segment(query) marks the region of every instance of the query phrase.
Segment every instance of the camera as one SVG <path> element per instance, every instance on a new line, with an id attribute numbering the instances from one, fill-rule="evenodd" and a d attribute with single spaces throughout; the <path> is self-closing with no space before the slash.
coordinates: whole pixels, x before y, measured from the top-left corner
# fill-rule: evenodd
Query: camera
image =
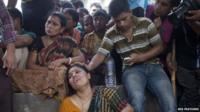
<path id="1" fill-rule="evenodd" d="M 199 1 L 197 0 L 181 0 L 179 5 L 168 14 L 168 17 L 171 22 L 176 25 L 179 25 L 181 21 L 185 20 L 184 19 L 184 16 L 187 15 L 188 15 L 188 10 L 195 10 L 200 9 L 200 0 Z"/>

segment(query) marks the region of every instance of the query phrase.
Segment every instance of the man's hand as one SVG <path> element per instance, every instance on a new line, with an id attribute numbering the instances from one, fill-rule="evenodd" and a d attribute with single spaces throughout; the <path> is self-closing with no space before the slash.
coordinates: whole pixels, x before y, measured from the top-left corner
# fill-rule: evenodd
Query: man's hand
<path id="1" fill-rule="evenodd" d="M 161 18 L 159 17 L 155 19 L 154 18 L 154 23 L 157 29 L 160 30 L 160 28 L 162 24 Z"/>
<path id="2" fill-rule="evenodd" d="M 6 73 L 7 75 L 12 72 L 13 72 L 16 67 L 15 58 L 15 45 L 12 43 L 11 43 L 7 45 L 7 52 L 4 57 L 3 60 L 3 68 L 6 68 L 7 69 Z"/>
<path id="3" fill-rule="evenodd" d="M 145 61 L 144 60 L 143 55 L 142 54 L 134 53 L 129 56 L 131 57 L 124 58 L 124 60 L 126 64 L 131 65 Z"/>
<path id="4" fill-rule="evenodd" d="M 191 10 L 188 12 L 190 16 L 186 16 L 187 21 L 188 20 L 195 21 L 199 21 L 200 19 L 200 9 L 196 10 Z"/>
<path id="5" fill-rule="evenodd" d="M 176 71 L 177 70 L 177 66 L 175 60 L 172 60 L 172 53 L 168 53 L 166 59 L 166 61 L 167 67 L 170 73 L 172 73 L 172 71 Z"/>

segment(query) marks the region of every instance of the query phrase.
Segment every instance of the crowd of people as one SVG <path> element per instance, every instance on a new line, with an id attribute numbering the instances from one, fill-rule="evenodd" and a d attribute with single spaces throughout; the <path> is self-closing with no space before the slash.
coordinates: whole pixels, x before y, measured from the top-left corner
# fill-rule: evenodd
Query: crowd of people
<path id="1" fill-rule="evenodd" d="M 0 71 L 0 112 L 12 112 L 12 96 L 13 92 L 30 92 L 61 100 L 59 112 L 140 112 L 144 112 L 145 93 L 146 89 L 152 93 L 156 98 L 162 112 L 175 112 L 179 109 L 190 108 L 199 109 L 200 103 L 200 8 L 192 10 L 189 9 L 182 19 L 177 21 L 182 21 L 182 23 L 173 23 L 169 17 L 169 13 L 181 4 L 180 0 L 156 0 L 155 4 L 150 4 L 138 11 L 132 9 L 134 5 L 132 0 L 111 0 L 110 4 L 108 8 L 108 12 L 98 3 L 92 3 L 90 9 L 84 8 L 84 3 L 80 0 L 63 1 L 55 0 L 22 0 L 22 13 L 15 7 L 17 0 L 8 0 L 8 4 L 7 9 L 2 0 L 0 2 L 0 34 L 1 48 L 0 55 L 2 59 Z M 122 85 L 125 91 L 120 91 L 116 85 L 116 81 L 118 85 Z M 170 81 L 172 76 L 177 78 Z M 142 1 L 146 4 L 146 0 Z"/>

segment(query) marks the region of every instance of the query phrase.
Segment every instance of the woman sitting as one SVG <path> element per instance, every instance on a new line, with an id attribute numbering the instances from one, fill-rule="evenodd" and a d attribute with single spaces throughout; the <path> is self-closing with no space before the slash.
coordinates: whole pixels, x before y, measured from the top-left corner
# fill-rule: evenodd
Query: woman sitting
<path id="1" fill-rule="evenodd" d="M 128 104 L 123 94 L 117 88 L 113 88 L 97 87 L 93 88 L 90 82 L 91 76 L 90 72 L 88 70 L 84 65 L 79 63 L 75 63 L 69 67 L 68 72 L 67 71 L 68 76 L 66 78 L 70 93 L 70 96 L 64 99 L 60 107 L 60 108 L 59 112 L 133 112 L 133 108 Z"/>
<path id="2" fill-rule="evenodd" d="M 14 81 L 23 93 L 24 92 L 32 92 L 38 94 L 44 94 L 51 97 L 55 95 L 56 94 L 58 94 L 61 99 L 66 95 L 65 91 L 66 92 L 64 84 L 65 75 L 66 67 L 75 62 L 84 62 L 84 57 L 83 55 L 78 48 L 75 42 L 69 37 L 61 37 L 60 35 L 63 31 L 66 25 L 66 21 L 65 17 L 61 13 L 55 12 L 54 11 L 48 18 L 45 25 L 45 31 L 47 35 L 43 36 L 40 41 L 37 41 L 37 42 L 32 49 L 29 56 L 27 64 L 29 69 L 30 70 L 17 70 L 13 76 Z"/>
<path id="3" fill-rule="evenodd" d="M 77 25 L 79 21 L 79 16 L 76 10 L 72 8 L 65 8 L 63 11 L 63 13 L 65 16 L 68 22 L 68 25 L 67 23 L 66 28 L 63 34 L 65 36 L 69 36 L 73 38 L 79 46 L 81 38 L 81 34 L 79 30 L 75 28 Z"/>
<path id="4" fill-rule="evenodd" d="M 33 69 L 41 69 L 46 70 L 48 69 L 48 65 L 53 61 L 57 60 L 58 59 L 64 58 L 65 60 L 59 62 L 63 62 L 66 64 L 70 64 L 74 62 L 82 62 L 84 61 L 84 57 L 76 45 L 73 41 L 74 40 L 69 41 L 70 39 L 69 35 L 68 38 L 64 43 L 62 38 L 60 41 L 61 35 L 63 32 L 67 23 L 67 21 L 64 16 L 63 14 L 59 13 L 55 12 L 57 13 L 52 13 L 47 20 L 45 25 L 45 29 L 46 35 L 38 39 L 37 43 L 35 43 L 34 47 L 33 47 L 29 57 L 28 64 L 28 68 Z M 62 52 L 58 50 L 61 49 L 63 49 L 64 54 L 57 52 Z M 67 46 L 68 48 L 63 48 Z"/>

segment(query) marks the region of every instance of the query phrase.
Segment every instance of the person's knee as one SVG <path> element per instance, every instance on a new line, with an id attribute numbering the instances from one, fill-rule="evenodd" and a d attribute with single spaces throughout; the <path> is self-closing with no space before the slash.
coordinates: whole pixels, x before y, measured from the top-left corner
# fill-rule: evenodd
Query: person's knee
<path id="1" fill-rule="evenodd" d="M 144 108 L 144 102 L 145 98 L 144 95 L 143 95 L 139 93 L 135 93 L 132 97 L 132 98 L 129 99 L 131 100 L 130 103 L 134 108 L 135 111 L 138 112 L 142 112 L 142 111 Z"/>
<path id="2" fill-rule="evenodd" d="M 176 112 L 176 104 L 175 97 L 171 94 L 166 94 L 165 98 L 164 96 L 162 100 L 163 102 L 162 101 L 161 106 L 164 111 L 165 112 Z"/>
<path id="3" fill-rule="evenodd" d="M 130 103 L 131 103 L 131 105 L 137 108 L 141 108 L 144 102 L 145 98 L 143 92 L 137 91 L 133 90 L 135 91 L 129 91 L 127 90 Z"/>

